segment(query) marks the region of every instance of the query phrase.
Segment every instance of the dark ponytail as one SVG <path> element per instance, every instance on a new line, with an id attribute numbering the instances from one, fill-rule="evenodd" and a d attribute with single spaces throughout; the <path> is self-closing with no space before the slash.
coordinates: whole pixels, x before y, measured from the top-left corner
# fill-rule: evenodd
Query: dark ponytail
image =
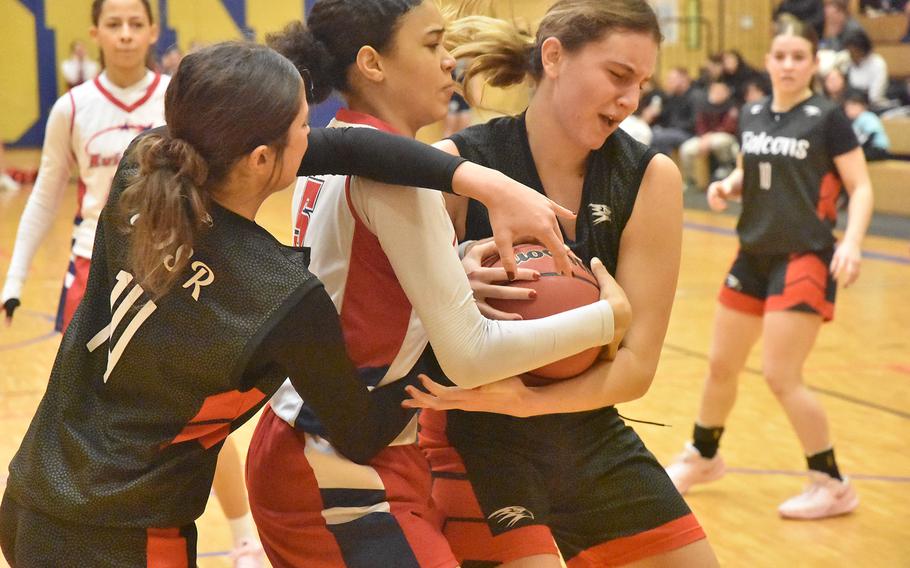
<path id="1" fill-rule="evenodd" d="M 135 153 L 139 166 L 139 175 L 119 198 L 120 223 L 131 236 L 128 263 L 136 279 L 154 298 L 164 295 L 186 266 L 190 252 L 199 235 L 211 222 L 208 210 L 212 199 L 238 160 L 260 145 L 269 145 L 280 157 L 287 143 L 287 132 L 300 109 L 301 76 L 290 62 L 269 48 L 250 43 L 226 42 L 189 54 L 182 61 L 167 90 L 165 101 L 166 134 L 151 134 L 139 141 Z"/>

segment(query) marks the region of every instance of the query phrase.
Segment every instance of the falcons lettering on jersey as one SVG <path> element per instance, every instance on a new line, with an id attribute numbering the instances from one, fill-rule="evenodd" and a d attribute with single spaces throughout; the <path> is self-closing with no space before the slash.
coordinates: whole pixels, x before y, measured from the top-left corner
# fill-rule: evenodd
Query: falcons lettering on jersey
<path id="1" fill-rule="evenodd" d="M 757 134 L 750 131 L 744 131 L 742 138 L 742 152 L 746 154 L 763 155 L 782 155 L 801 160 L 806 158 L 810 145 L 809 140 L 780 136 L 773 136 L 769 135 L 765 132 L 761 132 Z"/>
<path id="2" fill-rule="evenodd" d="M 313 212 L 324 182 L 323 180 L 316 178 L 307 178 L 305 186 L 298 210 L 293 233 L 293 242 L 295 247 L 303 246 L 305 236 L 310 218 Z"/>

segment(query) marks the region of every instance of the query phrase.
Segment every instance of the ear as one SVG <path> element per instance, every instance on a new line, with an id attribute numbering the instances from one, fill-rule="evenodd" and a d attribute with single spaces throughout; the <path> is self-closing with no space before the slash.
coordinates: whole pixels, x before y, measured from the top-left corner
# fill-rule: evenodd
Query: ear
<path id="1" fill-rule="evenodd" d="M 541 57 L 544 74 L 549 77 L 556 77 L 559 73 L 559 65 L 563 58 L 564 53 L 563 48 L 559 39 L 555 37 L 549 37 L 541 44 Z"/>
<path id="2" fill-rule="evenodd" d="M 374 82 L 381 82 L 384 78 L 384 74 L 381 55 L 371 46 L 362 46 L 358 51 L 355 62 L 358 72 L 368 80 Z"/>
<path id="3" fill-rule="evenodd" d="M 151 37 L 150 44 L 154 44 L 158 41 L 160 32 L 160 27 L 156 24 L 152 24 L 150 27 Z"/>
<path id="4" fill-rule="evenodd" d="M 266 145 L 259 145 L 250 152 L 243 160 L 250 172 L 257 176 L 267 177 L 271 174 L 275 157 L 275 153 L 273 149 Z"/>
<path id="5" fill-rule="evenodd" d="M 99 32 L 98 27 L 93 25 L 94 26 L 91 26 L 89 30 L 89 34 L 94 43 L 100 47 L 100 45 L 98 39 L 98 34 Z"/>

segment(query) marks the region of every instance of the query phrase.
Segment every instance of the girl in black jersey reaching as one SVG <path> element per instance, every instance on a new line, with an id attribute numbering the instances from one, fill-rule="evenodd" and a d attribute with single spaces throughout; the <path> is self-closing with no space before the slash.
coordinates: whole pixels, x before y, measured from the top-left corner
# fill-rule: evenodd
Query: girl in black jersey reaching
<path id="1" fill-rule="evenodd" d="M 808 462 L 810 483 L 804 492 L 779 506 L 780 515 L 787 518 L 813 519 L 848 513 L 858 506 L 858 497 L 846 477 L 841 475 L 835 459 L 824 409 L 803 381 L 802 370 L 823 322 L 832 320 L 837 282 L 846 288 L 858 278 L 861 256 L 860 247 L 872 212 L 872 193 L 863 152 L 841 107 L 809 88 L 817 67 L 815 30 L 794 19 L 780 20 L 765 63 L 774 89 L 771 97 L 745 106 L 740 114 L 741 152 L 737 169 L 728 177 L 708 187 L 708 202 L 714 210 L 725 210 L 727 200 L 741 198 L 744 206 L 737 226 L 741 248 L 720 292 L 707 377 L 691 443 L 667 470 L 680 492 L 686 492 L 692 485 L 717 480 L 726 469 L 717 447 L 737 395 L 738 377 L 756 340 L 763 338 L 762 373 L 796 432 Z M 850 196 L 847 230 L 838 244 L 831 232 L 837 217 L 837 201 L 842 185 Z"/>
<path id="2" fill-rule="evenodd" d="M 272 50 L 250 44 L 228 42 L 186 56 L 166 93 L 165 112 L 168 126 L 151 131 L 130 147 L 121 163 L 96 232 L 86 294 L 62 340 L 46 392 L 11 467 L 0 511 L 0 548 L 13 567 L 196 565 L 196 521 L 206 506 L 218 452 L 226 436 L 253 415 L 288 376 L 319 414 L 335 447 L 355 461 L 365 461 L 391 440 L 412 417 L 400 407 L 401 394 L 393 388 L 369 390 L 360 382 L 346 354 L 336 313 L 320 282 L 308 272 L 306 250 L 282 246 L 252 220 L 265 197 L 289 185 L 298 173 L 338 172 L 376 176 L 389 182 L 482 193 L 497 186 L 513 197 L 498 201 L 508 209 L 535 193 L 499 174 L 401 137 L 349 130 L 310 131 L 304 84 L 296 67 Z M 552 237 L 553 205 L 538 200 L 535 223 L 505 221 L 504 228 Z M 417 168 L 385 171 L 389 160 L 416 163 Z"/>
<path id="3" fill-rule="evenodd" d="M 563 235 L 580 259 L 601 258 L 627 293 L 635 315 L 614 360 L 603 360 L 578 377 L 539 388 L 526 387 L 516 378 L 473 391 L 427 383 L 431 396 L 411 389 L 415 404 L 428 409 L 421 414 L 420 442 L 434 470 L 434 497 L 447 514 L 446 534 L 461 561 L 518 566 L 560 566 L 560 554 L 569 567 L 626 565 L 711 566 L 717 563 L 702 529 L 663 470 L 633 430 L 625 425 L 612 405 L 642 397 L 654 377 L 672 306 L 680 261 L 682 213 L 680 173 L 670 160 L 638 143 L 617 127 L 638 105 L 640 88 L 653 74 L 661 36 L 655 14 L 645 0 L 563 0 L 555 3 L 541 22 L 535 39 L 522 33 L 511 23 L 477 16 L 452 24 L 449 39 L 454 57 L 470 59 L 465 81 L 477 76 L 502 87 L 530 78 L 536 85 L 527 110 L 519 116 L 501 118 L 462 131 L 445 143 L 448 150 L 515 176 L 557 202 L 579 211 L 578 221 L 562 223 Z M 447 201 L 460 240 L 490 237 L 486 208 L 476 202 L 456 198 Z M 436 411 L 456 408 L 485 412 Z"/>

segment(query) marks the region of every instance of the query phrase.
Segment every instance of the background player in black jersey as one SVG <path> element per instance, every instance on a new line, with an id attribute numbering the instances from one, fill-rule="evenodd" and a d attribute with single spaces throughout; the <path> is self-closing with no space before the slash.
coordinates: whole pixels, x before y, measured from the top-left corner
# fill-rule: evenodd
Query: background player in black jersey
<path id="1" fill-rule="evenodd" d="M 810 519 L 849 513 L 859 504 L 854 489 L 840 473 L 834 457 L 826 415 L 817 397 L 804 385 L 802 371 L 823 322 L 832 320 L 836 285 L 849 286 L 859 275 L 862 242 L 872 213 L 872 193 L 865 160 L 847 117 L 837 105 L 811 90 L 810 85 L 817 67 L 815 30 L 798 21 L 785 18 L 780 20 L 765 63 L 773 85 L 772 97 L 746 105 L 740 115 L 741 153 L 737 169 L 728 177 L 708 187 L 708 202 L 715 210 L 725 209 L 727 200 L 742 197 L 743 207 L 737 228 L 741 247 L 719 296 L 708 372 L 692 441 L 667 471 L 680 491 L 685 493 L 692 485 L 716 480 L 724 474 L 725 464 L 717 451 L 724 425 L 735 402 L 739 375 L 756 340 L 763 338 L 763 374 L 795 430 L 807 458 L 810 483 L 804 492 L 779 506 L 782 517 Z M 831 233 L 836 219 L 836 203 L 842 185 L 850 196 L 847 230 L 838 244 Z"/>
<path id="2" fill-rule="evenodd" d="M 420 406 L 431 409 L 459 408 L 484 412 L 422 412 L 420 440 L 434 470 L 434 497 L 447 512 L 446 534 L 464 565 L 506 563 L 510 566 L 560 566 L 560 553 L 569 567 L 626 565 L 709 566 L 717 564 L 703 531 L 659 464 L 634 431 L 623 423 L 612 405 L 642 397 L 654 377 L 672 305 L 680 262 L 682 210 L 680 173 L 669 159 L 641 145 L 617 127 L 638 105 L 640 88 L 654 72 L 661 35 L 655 13 L 644 0 L 563 0 L 555 3 L 539 25 L 536 38 L 523 34 L 511 23 L 479 16 L 452 25 L 450 31 L 453 56 L 470 58 L 465 80 L 475 76 L 502 87 L 530 78 L 536 86 L 525 114 L 467 128 L 447 141 L 447 149 L 515 176 L 560 203 L 579 210 L 578 221 L 561 224 L 570 248 L 585 262 L 598 256 L 623 286 L 634 309 L 634 319 L 613 361 L 601 361 L 581 376 L 541 388 L 527 388 L 517 378 L 473 391 L 428 384 L 436 398 L 412 391 Z M 448 204 L 460 239 L 482 239 L 491 235 L 484 207 L 475 201 L 452 199 Z M 520 419 L 491 412 L 528 417 Z"/>
<path id="3" fill-rule="evenodd" d="M 288 186 L 298 174 L 333 171 L 371 175 L 392 183 L 467 190 L 535 193 L 495 173 L 400 137 L 348 130 L 310 131 L 304 85 L 296 68 L 272 50 L 251 44 L 225 43 L 187 56 L 167 91 L 165 105 L 168 127 L 157 128 L 132 146 L 121 163 L 95 236 L 92 266 L 84 298 L 62 340 L 45 396 L 14 459 L 0 509 L 0 548 L 14 567 L 195 565 L 196 520 L 206 506 L 218 452 L 227 434 L 252 416 L 288 376 L 320 416 L 335 446 L 355 460 L 366 460 L 400 431 L 411 416 L 400 408 L 401 394 L 393 389 L 366 390 L 348 360 L 335 311 L 320 282 L 308 272 L 306 251 L 282 246 L 252 220 L 267 196 Z M 552 238 L 552 205 L 538 200 L 544 236 Z M 393 160 L 417 162 L 417 168 L 387 171 L 384 165 Z M 505 224 L 520 232 L 531 228 L 523 221 Z"/>

